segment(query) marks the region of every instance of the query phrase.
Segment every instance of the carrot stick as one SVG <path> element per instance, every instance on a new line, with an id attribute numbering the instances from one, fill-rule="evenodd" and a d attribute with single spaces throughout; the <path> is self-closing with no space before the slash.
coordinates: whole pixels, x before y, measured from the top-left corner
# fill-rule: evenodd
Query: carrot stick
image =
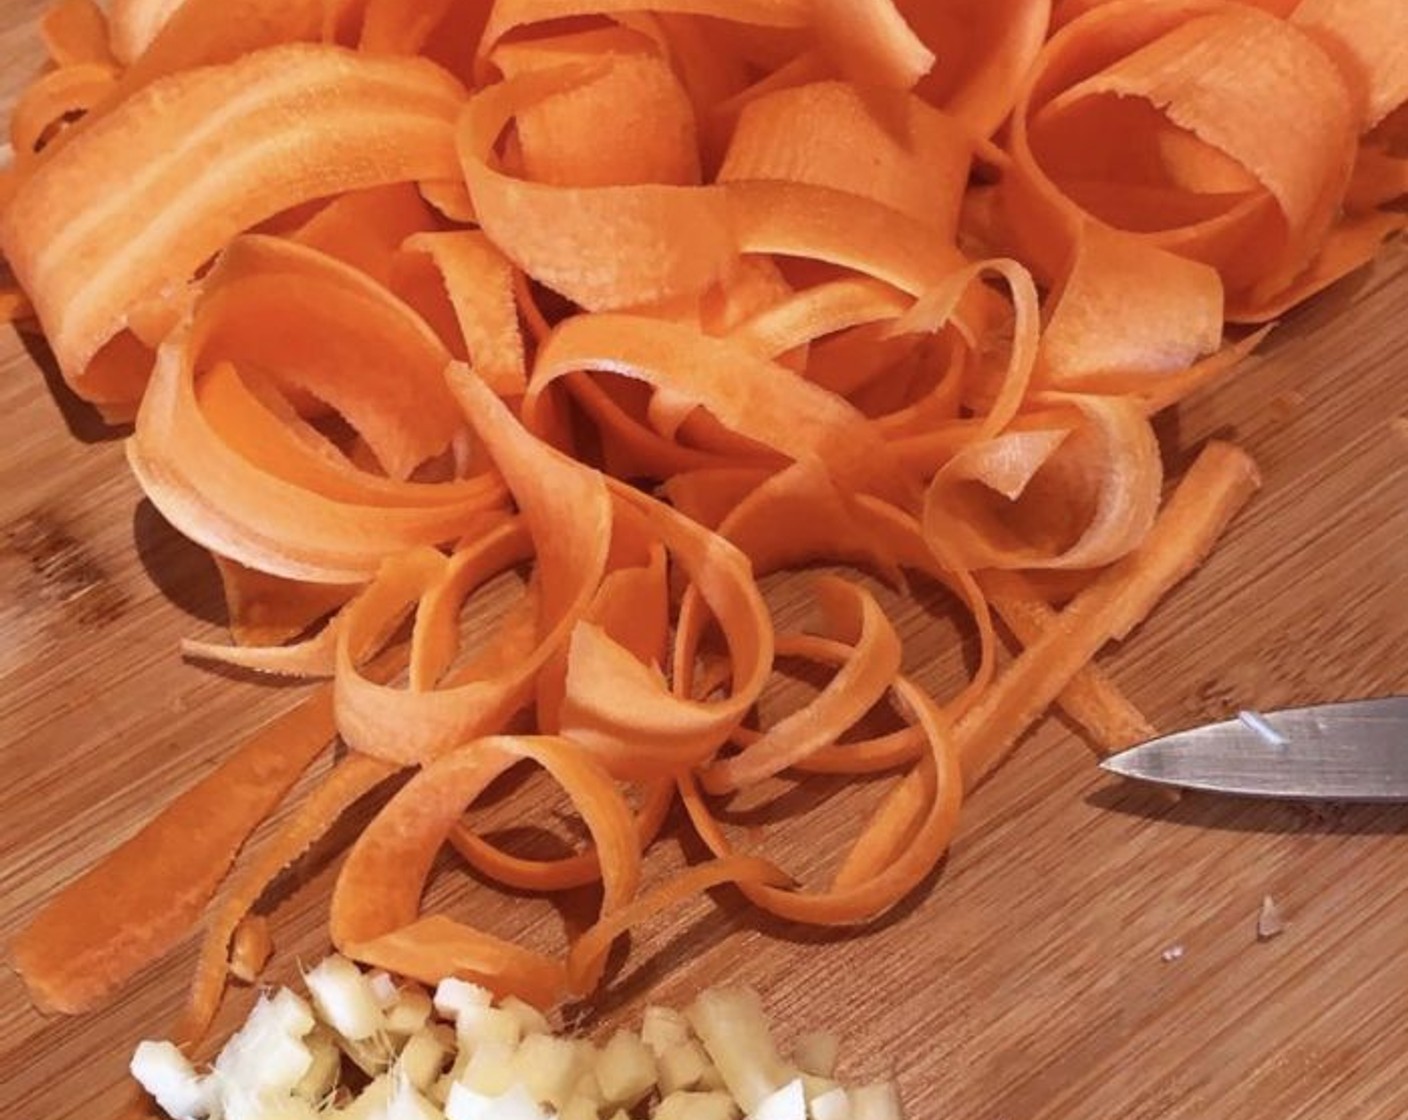
<path id="1" fill-rule="evenodd" d="M 962 758 L 965 785 L 970 789 L 989 776 L 1028 727 L 1108 641 L 1122 639 L 1146 617 L 1164 594 L 1196 568 L 1261 482 L 1255 466 L 1246 454 L 1228 443 L 1210 442 L 1189 470 L 1138 550 L 1109 570 L 1065 608 L 1058 620 L 1017 658 L 955 726 L 954 733 Z"/>

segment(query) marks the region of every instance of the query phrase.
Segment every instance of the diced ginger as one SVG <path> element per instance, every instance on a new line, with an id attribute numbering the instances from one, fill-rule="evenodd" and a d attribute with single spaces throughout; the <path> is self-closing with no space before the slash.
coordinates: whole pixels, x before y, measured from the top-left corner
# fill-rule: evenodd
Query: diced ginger
<path id="1" fill-rule="evenodd" d="M 395 1094 L 397 1086 L 396 1078 L 388 1074 L 384 1074 L 370 1081 L 359 1095 L 347 1105 L 332 1114 L 339 1120 L 382 1120 Z"/>
<path id="2" fill-rule="evenodd" d="M 802 1081 L 798 1077 L 763 1099 L 749 1114 L 749 1120 L 807 1120 L 807 1110 L 805 1093 Z"/>
<path id="3" fill-rule="evenodd" d="M 397 1066 L 401 1075 L 414 1087 L 421 1092 L 429 1090 L 439 1078 L 454 1042 L 453 1033 L 436 1026 L 425 1026 L 410 1036 L 406 1041 L 397 1059 Z"/>
<path id="4" fill-rule="evenodd" d="M 657 1005 L 648 1005 L 644 1010 L 640 1034 L 642 1040 L 657 1058 L 666 1050 L 688 1042 L 691 1036 L 688 1022 L 683 1013 L 675 1009 Z"/>
<path id="5" fill-rule="evenodd" d="M 304 977 L 320 1018 L 345 1039 L 356 1042 L 372 1038 L 385 1031 L 385 1018 L 375 992 L 367 977 L 352 961 L 334 953 L 325 959 Z"/>
<path id="6" fill-rule="evenodd" d="M 434 1010 L 443 1018 L 458 1023 L 460 1016 L 469 1010 L 487 1008 L 492 1004 L 492 994 L 486 989 L 473 983 L 455 978 L 447 978 L 439 983 L 433 995 Z"/>
<path id="7" fill-rule="evenodd" d="M 396 1001 L 399 995 L 399 990 L 396 980 L 387 972 L 383 970 L 376 970 L 366 975 L 367 983 L 379 1005 L 385 1010 L 391 1007 Z"/>
<path id="8" fill-rule="evenodd" d="M 225 1106 L 224 1120 L 324 1120 L 316 1104 L 296 1097 L 286 1096 L 269 1099 L 261 1098 L 257 1099 L 241 1098 L 238 1103 L 232 1101 Z"/>
<path id="9" fill-rule="evenodd" d="M 663 1097 L 653 1114 L 653 1120 L 735 1120 L 739 1115 L 738 1107 L 730 1094 L 718 1091 L 677 1091 Z"/>
<path id="10" fill-rule="evenodd" d="M 536 1008 L 525 1001 L 513 996 L 508 996 L 500 1001 L 499 1008 L 515 1017 L 518 1021 L 521 1035 L 525 1037 L 531 1035 L 552 1033 L 548 1019 Z"/>
<path id="11" fill-rule="evenodd" d="M 574 1095 L 574 1090 L 583 1071 L 583 1051 L 574 1040 L 551 1035 L 537 1034 L 524 1039 L 513 1055 L 511 1075 L 512 1081 L 524 1087 L 536 1101 L 560 1108 Z"/>
<path id="12" fill-rule="evenodd" d="M 883 1081 L 850 1090 L 851 1120 L 903 1120 L 903 1111 L 897 1087 L 893 1081 Z"/>
<path id="13" fill-rule="evenodd" d="M 522 1024 L 518 1016 L 499 1007 L 481 1007 L 463 1009 L 456 1019 L 456 1033 L 461 1047 L 474 1048 L 493 1041 L 515 1046 L 523 1036 Z"/>
<path id="14" fill-rule="evenodd" d="M 751 1113 L 761 1101 L 796 1077 L 797 1072 L 781 1059 L 775 1046 L 759 996 L 750 989 L 738 987 L 705 990 L 691 1005 L 687 1012 L 689 1021 L 719 1072 L 729 1092 L 746 1113 Z"/>
<path id="15" fill-rule="evenodd" d="M 843 1088 L 837 1087 L 810 1100 L 809 1107 L 811 1120 L 853 1120 L 849 1096 Z"/>
<path id="16" fill-rule="evenodd" d="M 491 1041 L 483 1044 L 471 1052 L 458 1079 L 459 1083 L 479 1094 L 496 1097 L 508 1091 L 514 1083 L 513 1063 L 515 1047 L 505 1042 Z"/>
<path id="17" fill-rule="evenodd" d="M 255 1099 L 268 1095 L 290 1094 L 312 1065 L 312 1054 L 302 1039 L 313 1030 L 315 1020 L 311 1010 L 303 1000 L 286 988 L 271 997 L 261 997 L 252 1010 L 245 1024 L 226 1044 L 217 1057 L 214 1065 L 219 1084 L 239 1087 L 246 1096 Z"/>
<path id="18" fill-rule="evenodd" d="M 596 1073 L 595 1066 L 596 1059 L 593 1053 L 584 1053 L 582 1063 L 591 1067 L 583 1070 L 573 1088 L 573 1097 L 590 1100 L 599 1106 L 603 1106 L 604 1096 L 601 1085 Z"/>
<path id="19" fill-rule="evenodd" d="M 714 1068 L 701 1043 L 692 1038 L 688 1038 L 665 1049 L 657 1057 L 657 1075 L 662 1095 L 668 1095 L 680 1090 L 722 1087 L 705 1084 Z"/>
<path id="20" fill-rule="evenodd" d="M 522 1086 L 515 1086 L 503 1094 L 495 1095 L 479 1094 L 457 1083 L 453 1088 L 446 1105 L 445 1120 L 553 1120 L 552 1114 L 543 1109 Z"/>
<path id="21" fill-rule="evenodd" d="M 574 1095 L 561 1110 L 558 1115 L 558 1120 L 598 1120 L 599 1116 L 598 1101 L 587 1097 Z"/>
<path id="22" fill-rule="evenodd" d="M 806 1098 L 809 1102 L 840 1087 L 839 1083 L 831 1078 L 815 1076 L 804 1072 L 800 1075 Z"/>
<path id="23" fill-rule="evenodd" d="M 417 1090 L 405 1076 L 396 1078 L 396 1087 L 386 1108 L 378 1120 L 444 1120 L 443 1113 Z"/>
<path id="24" fill-rule="evenodd" d="M 797 1039 L 793 1052 L 793 1059 L 798 1068 L 804 1073 L 823 1078 L 829 1078 L 834 1075 L 840 1046 L 839 1037 L 833 1032 L 820 1031 L 803 1034 Z"/>
<path id="25" fill-rule="evenodd" d="M 352 1040 L 340 1035 L 334 1035 L 339 1049 L 368 1077 L 376 1077 L 388 1071 L 395 1059 L 395 1052 L 386 1034 L 379 1034 L 363 1040 Z"/>
<path id="26" fill-rule="evenodd" d="M 495 1097 L 477 1092 L 458 1082 L 451 1086 L 446 1100 L 444 1109 L 447 1120 L 483 1120 L 493 1106 Z"/>
<path id="27" fill-rule="evenodd" d="M 306 1072 L 293 1089 L 294 1095 L 319 1104 L 332 1093 L 337 1085 L 341 1070 L 341 1053 L 335 1039 L 326 1026 L 319 1024 L 303 1040 L 311 1055 L 311 1062 Z"/>
<path id="28" fill-rule="evenodd" d="M 387 1033 L 394 1035 L 409 1036 L 427 1025 L 431 1020 L 433 1007 L 430 995 L 416 985 L 400 990 L 394 1001 L 384 1009 Z"/>
<path id="29" fill-rule="evenodd" d="M 606 1044 L 596 1062 L 595 1073 L 605 1102 L 630 1108 L 647 1095 L 656 1085 L 657 1074 L 656 1063 L 653 1056 L 640 1037 L 633 1032 L 622 1030 L 616 1032 Z"/>
<path id="30" fill-rule="evenodd" d="M 211 1087 L 200 1077 L 184 1054 L 170 1042 L 141 1041 L 130 1062 L 130 1072 L 165 1113 L 174 1120 L 197 1120 L 211 1112 Z"/>

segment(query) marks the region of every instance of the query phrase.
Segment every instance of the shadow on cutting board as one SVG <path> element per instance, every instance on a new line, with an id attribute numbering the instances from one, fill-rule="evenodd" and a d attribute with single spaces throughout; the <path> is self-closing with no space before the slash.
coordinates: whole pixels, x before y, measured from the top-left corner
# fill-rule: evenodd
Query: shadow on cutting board
<path id="1" fill-rule="evenodd" d="M 132 424 L 109 424 L 92 405 L 77 396 L 67 383 L 45 338 L 36 331 L 16 330 L 16 334 L 29 357 L 42 373 L 48 390 L 71 436 L 84 444 L 96 444 L 109 442 L 127 437 L 133 430 Z"/>
<path id="2" fill-rule="evenodd" d="M 1172 825 L 1227 832 L 1317 835 L 1387 835 L 1408 833 L 1408 805 L 1300 801 L 1242 798 L 1186 790 L 1178 801 L 1171 801 L 1166 791 L 1134 781 L 1113 780 L 1088 794 L 1084 801 L 1091 807 Z"/>

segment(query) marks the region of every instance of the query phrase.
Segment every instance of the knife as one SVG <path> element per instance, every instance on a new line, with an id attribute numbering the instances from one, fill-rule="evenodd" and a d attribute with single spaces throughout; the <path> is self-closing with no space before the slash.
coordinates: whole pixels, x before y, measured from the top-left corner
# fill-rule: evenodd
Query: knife
<path id="1" fill-rule="evenodd" d="M 1155 738 L 1103 760 L 1101 768 L 1121 776 L 1177 787 L 1246 797 L 1363 802 L 1408 802 L 1408 695 L 1300 707 L 1267 713 L 1244 711 L 1234 718 Z"/>

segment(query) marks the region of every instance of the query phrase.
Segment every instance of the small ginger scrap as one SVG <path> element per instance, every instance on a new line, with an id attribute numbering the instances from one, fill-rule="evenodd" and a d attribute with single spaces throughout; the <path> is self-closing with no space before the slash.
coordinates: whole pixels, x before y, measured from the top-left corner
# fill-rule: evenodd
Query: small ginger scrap
<path id="1" fill-rule="evenodd" d="M 1285 931 L 1286 925 L 1281 910 L 1272 896 L 1268 894 L 1263 896 L 1257 919 L 1256 932 L 1258 942 L 1268 941 L 1280 935 Z"/>

